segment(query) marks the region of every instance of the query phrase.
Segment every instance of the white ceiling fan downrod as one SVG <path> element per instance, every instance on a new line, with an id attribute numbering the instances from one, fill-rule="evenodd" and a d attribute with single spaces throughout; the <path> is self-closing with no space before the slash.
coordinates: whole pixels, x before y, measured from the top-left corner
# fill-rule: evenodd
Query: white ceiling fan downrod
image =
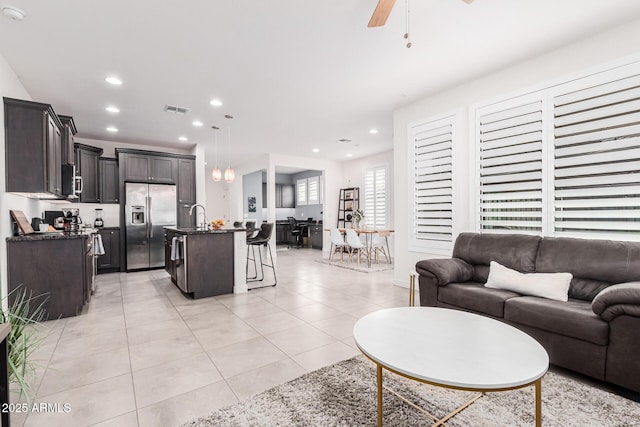
<path id="1" fill-rule="evenodd" d="M 406 31 L 403 37 L 407 40 L 406 47 L 409 48 L 413 45 L 410 39 L 410 7 L 409 0 L 405 0 L 406 20 Z"/>

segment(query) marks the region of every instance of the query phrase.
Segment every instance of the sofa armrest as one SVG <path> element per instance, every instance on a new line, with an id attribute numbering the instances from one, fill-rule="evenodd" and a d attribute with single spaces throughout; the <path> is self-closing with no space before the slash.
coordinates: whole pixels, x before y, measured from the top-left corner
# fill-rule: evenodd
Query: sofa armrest
<path id="1" fill-rule="evenodd" d="M 455 258 L 449 259 L 437 259 L 423 260 L 416 263 L 416 272 L 422 276 L 433 277 L 439 286 L 444 286 L 449 283 L 460 282 L 466 282 L 472 280 L 474 270 L 472 266 L 463 260 Z"/>
<path id="2" fill-rule="evenodd" d="M 636 317 L 640 317 L 640 282 L 627 282 L 609 286 L 598 293 L 592 302 L 592 309 L 594 313 L 600 316 L 603 320 L 610 321 L 616 317 L 622 315 L 627 315 Z"/>

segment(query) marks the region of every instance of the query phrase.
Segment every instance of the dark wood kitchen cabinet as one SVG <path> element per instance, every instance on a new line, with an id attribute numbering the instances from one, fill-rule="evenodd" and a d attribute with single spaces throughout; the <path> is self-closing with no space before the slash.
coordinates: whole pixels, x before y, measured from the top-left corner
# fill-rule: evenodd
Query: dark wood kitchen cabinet
<path id="1" fill-rule="evenodd" d="M 196 203 L 195 168 L 195 159 L 178 159 L 178 175 L 177 194 L 178 200 L 177 204 L 178 220 L 178 226 L 183 227 L 191 227 L 196 225 L 196 219 L 195 210 L 193 217 L 189 213 L 191 206 Z"/>
<path id="2" fill-rule="evenodd" d="M 99 159 L 102 154 L 103 150 L 99 148 L 81 144 L 75 143 L 76 174 L 82 178 L 82 190 L 79 201 L 83 203 L 98 203 L 100 195 L 99 174 Z"/>
<path id="3" fill-rule="evenodd" d="M 172 245 L 173 239 L 176 235 L 176 232 L 173 230 L 165 229 L 164 233 L 165 243 L 165 271 L 170 275 L 173 282 L 175 283 L 177 278 L 176 273 L 176 264 L 175 260 L 171 260 Z"/>
<path id="4" fill-rule="evenodd" d="M 117 150 L 120 161 L 120 167 L 124 168 L 124 181 L 158 183 L 175 184 L 177 180 L 178 170 L 177 158 L 163 155 L 152 155 L 127 152 L 124 150 Z"/>
<path id="5" fill-rule="evenodd" d="M 44 307 L 48 315 L 48 319 L 55 319 L 61 317 L 75 316 L 80 312 L 84 304 L 90 300 L 93 275 L 93 257 L 89 253 L 92 237 L 85 235 L 79 235 L 72 238 L 63 237 L 57 238 L 45 238 L 15 237 L 7 239 L 7 253 L 9 304 L 13 302 L 14 290 L 22 284 L 27 292 L 31 292 L 38 304 L 42 295 L 47 298 Z"/>
<path id="6" fill-rule="evenodd" d="M 323 225 L 319 224 L 309 226 L 310 239 L 311 247 L 314 249 L 323 249 Z"/>
<path id="7" fill-rule="evenodd" d="M 47 117 L 47 165 L 48 185 L 47 187 L 49 192 L 58 196 L 62 196 L 62 136 L 60 128 L 52 116 Z"/>
<path id="8" fill-rule="evenodd" d="M 120 229 L 117 227 L 107 227 L 99 230 L 98 232 L 101 237 L 105 254 L 97 256 L 97 270 L 98 274 L 119 271 L 120 267 Z"/>
<path id="9" fill-rule="evenodd" d="M 62 154 L 62 137 L 61 132 L 62 124 L 50 105 L 36 102 L 14 99 L 4 97 L 4 104 L 6 192 L 31 194 L 40 198 L 53 198 L 60 197 L 62 193 L 61 176 Z"/>
<path id="10" fill-rule="evenodd" d="M 195 203 L 196 198 L 195 189 L 195 159 L 178 159 L 178 182 L 177 187 L 178 203 L 191 204 Z"/>
<path id="11" fill-rule="evenodd" d="M 74 136 L 77 132 L 77 130 L 73 117 L 69 116 L 59 115 L 59 118 L 62 124 L 61 135 L 62 133 L 62 164 L 75 164 L 74 140 Z"/>
<path id="12" fill-rule="evenodd" d="M 99 199 L 100 203 L 107 204 L 119 204 L 119 177 L 118 160 L 114 158 L 99 158 L 99 187 L 100 185 Z"/>

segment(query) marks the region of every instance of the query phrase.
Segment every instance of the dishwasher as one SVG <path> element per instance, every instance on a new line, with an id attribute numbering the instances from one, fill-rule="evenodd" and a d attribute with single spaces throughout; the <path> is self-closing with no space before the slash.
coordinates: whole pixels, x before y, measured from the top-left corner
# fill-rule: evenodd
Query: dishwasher
<path id="1" fill-rule="evenodd" d="M 177 285 L 182 291 L 186 293 L 190 292 L 188 285 L 187 274 L 187 235 L 175 237 L 172 242 L 175 247 L 171 249 L 174 256 L 176 265 L 176 279 Z"/>

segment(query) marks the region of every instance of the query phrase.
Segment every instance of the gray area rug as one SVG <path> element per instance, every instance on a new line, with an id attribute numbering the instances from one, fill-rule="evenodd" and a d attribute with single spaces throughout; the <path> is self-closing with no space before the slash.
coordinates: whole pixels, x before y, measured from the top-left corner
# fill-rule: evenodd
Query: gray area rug
<path id="1" fill-rule="evenodd" d="M 327 259 L 317 259 L 314 261 L 338 267 L 367 273 L 384 271 L 393 270 L 394 265 L 386 262 L 386 260 L 379 263 L 372 261 L 371 266 L 372 267 L 368 267 L 365 260 L 361 260 L 360 266 L 358 266 L 357 261 L 349 262 L 346 255 L 343 262 L 341 262 L 338 254 L 331 262 Z"/>
<path id="2" fill-rule="evenodd" d="M 196 419 L 183 425 L 187 427 L 220 426 L 375 426 L 377 421 L 377 395 L 375 366 L 363 356 L 359 356 L 310 373 L 254 396 L 247 400 L 216 411 L 207 416 Z M 640 422 L 640 404 L 562 376 L 551 372 L 544 377 L 542 386 L 543 406 L 543 426 L 591 426 L 638 426 Z M 523 389 L 505 392 L 488 393 L 447 423 L 448 426 L 531 426 L 535 424 L 534 386 Z M 451 390 L 422 384 L 385 372 L 384 384 L 403 395 L 412 402 L 439 417 L 443 417 L 470 398 L 474 393 Z M 384 426 L 415 426 L 432 425 L 427 417 L 385 390 L 384 395 Z"/>

